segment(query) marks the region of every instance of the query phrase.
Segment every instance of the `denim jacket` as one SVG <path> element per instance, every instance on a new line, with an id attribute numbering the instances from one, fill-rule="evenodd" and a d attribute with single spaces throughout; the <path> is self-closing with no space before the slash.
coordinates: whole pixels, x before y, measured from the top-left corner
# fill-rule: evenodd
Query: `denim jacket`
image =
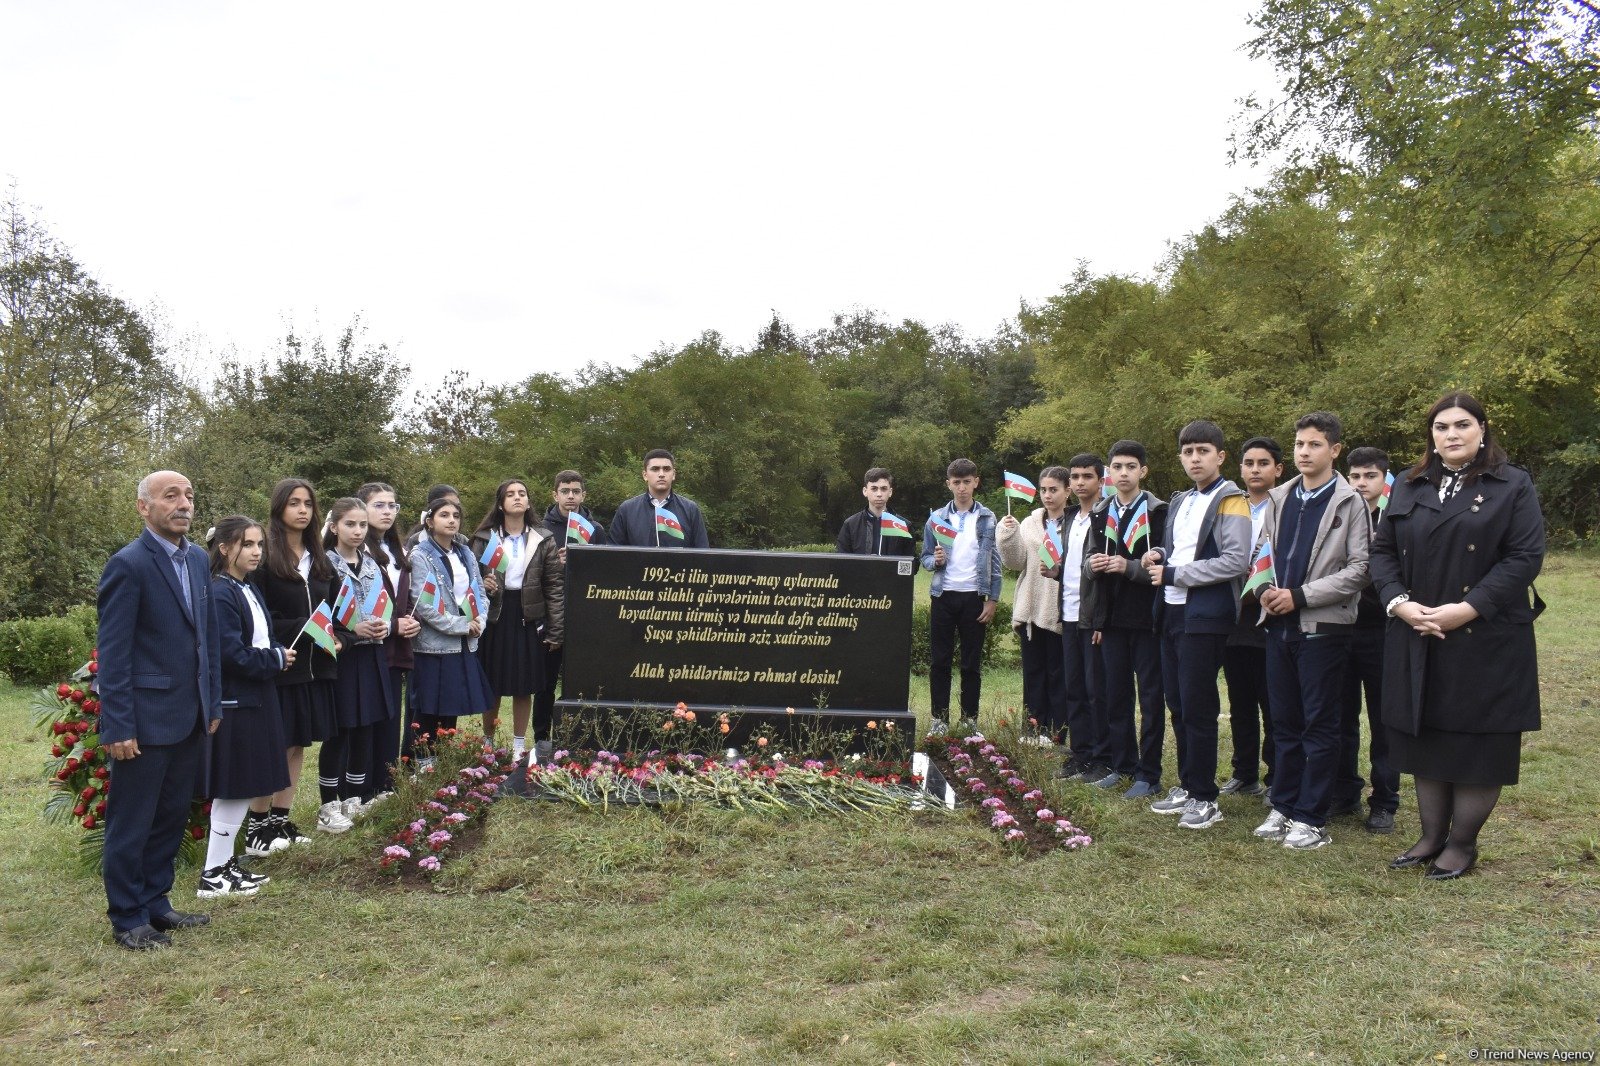
<path id="1" fill-rule="evenodd" d="M 437 605 L 417 607 L 416 616 L 422 627 L 413 642 L 414 654 L 449 654 L 476 650 L 477 637 L 468 637 L 470 619 L 455 598 L 451 567 L 431 536 L 420 541 L 409 557 L 412 595 L 419 599 L 427 582 L 433 581 L 437 589 Z M 482 586 L 478 562 L 467 547 L 458 541 L 451 549 L 465 569 L 481 612 L 486 615 L 489 601 Z"/>
<path id="2" fill-rule="evenodd" d="M 1001 597 L 1002 584 L 1000 555 L 996 547 L 996 516 L 990 509 L 975 500 L 973 507 L 978 523 L 977 572 L 980 586 L 987 584 L 985 599 L 998 602 Z M 934 552 L 938 544 L 926 522 L 924 528 L 922 565 L 931 572 L 930 595 L 936 597 L 943 593 L 944 568 L 934 566 Z M 954 500 L 932 514 L 943 522 L 954 524 Z"/>

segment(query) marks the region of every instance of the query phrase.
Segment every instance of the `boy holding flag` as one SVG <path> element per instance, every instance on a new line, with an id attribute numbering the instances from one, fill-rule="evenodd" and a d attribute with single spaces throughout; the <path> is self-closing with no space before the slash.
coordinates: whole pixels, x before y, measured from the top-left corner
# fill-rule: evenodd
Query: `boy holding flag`
<path id="1" fill-rule="evenodd" d="M 1029 718 L 1039 726 L 1041 744 L 1050 743 L 1046 738 L 1066 727 L 1066 687 L 1063 671 L 1061 638 L 1060 579 L 1063 550 L 1062 531 L 1068 494 L 1068 471 L 1061 466 L 1049 466 L 1040 472 L 1037 494 L 1043 505 L 1020 522 L 1009 513 L 999 522 L 998 543 L 1002 566 L 1020 573 L 1013 597 L 1012 627 L 1021 648 L 1024 707 Z M 1006 473 L 1008 497 L 1015 475 Z"/>
<path id="2" fill-rule="evenodd" d="M 1230 778 L 1220 787 L 1220 794 L 1263 795 L 1271 783 L 1276 762 L 1266 677 L 1266 636 L 1257 625 L 1260 612 L 1259 583 L 1252 585 L 1247 582 L 1239 604 L 1238 619 L 1225 647 L 1223 672 L 1228 695 L 1232 757 Z M 1270 493 L 1283 475 L 1282 449 L 1272 437 L 1258 436 L 1246 440 L 1240 450 L 1240 484 L 1245 490 L 1250 511 L 1252 545 L 1261 545 L 1263 524 L 1270 505 Z M 1260 771 L 1263 763 L 1266 769 L 1265 785 Z"/>
<path id="3" fill-rule="evenodd" d="M 634 547 L 693 548 L 709 548 L 708 536 L 698 504 L 674 491 L 676 472 L 673 454 L 665 449 L 655 449 L 645 454 L 643 476 L 648 490 L 621 503 L 614 516 L 611 534 L 612 543 Z"/>
<path id="4" fill-rule="evenodd" d="M 932 513 L 924 526 L 922 565 L 932 572 L 930 626 L 930 692 L 933 732 L 948 730 L 952 664 L 958 635 L 961 647 L 961 720 L 958 728 L 963 734 L 976 729 L 981 686 L 982 653 L 985 628 L 993 619 L 1001 594 L 1001 560 L 995 545 L 996 521 L 994 513 L 975 499 L 979 479 L 975 463 L 960 457 L 947 466 L 947 484 L 953 500 Z"/>
<path id="5" fill-rule="evenodd" d="M 1098 590 L 1092 624 L 1099 633 L 1107 725 L 1104 742 L 1095 753 L 1095 760 L 1107 770 L 1093 785 L 1110 790 L 1131 779 L 1125 798 L 1152 798 L 1160 793 L 1166 714 L 1159 641 L 1155 623 L 1156 590 L 1138 560 L 1150 546 L 1164 540 L 1168 504 L 1141 486 L 1148 471 L 1146 450 L 1138 440 L 1118 440 L 1109 452 L 1108 481 L 1114 493 L 1096 508 L 1089 536 L 1088 559 L 1089 577 Z M 1136 689 L 1139 708 L 1136 727 L 1134 708 Z"/>
<path id="6" fill-rule="evenodd" d="M 893 476 L 889 470 L 874 466 L 863 475 L 862 494 L 866 501 L 866 509 L 846 519 L 836 539 L 838 553 L 912 558 L 915 570 L 916 558 L 914 539 L 908 523 L 903 519 L 887 511 L 887 505 L 893 494 Z"/>
<path id="7" fill-rule="evenodd" d="M 1089 537 L 1096 507 L 1102 499 L 1105 467 L 1097 455 L 1080 453 L 1068 461 L 1068 489 L 1075 503 L 1063 521 L 1060 607 L 1067 742 L 1070 750 L 1057 776 L 1068 780 L 1087 781 L 1102 780 L 1111 770 L 1097 759 L 1108 728 L 1102 684 L 1100 634 L 1093 626 L 1098 588 L 1089 581 Z"/>

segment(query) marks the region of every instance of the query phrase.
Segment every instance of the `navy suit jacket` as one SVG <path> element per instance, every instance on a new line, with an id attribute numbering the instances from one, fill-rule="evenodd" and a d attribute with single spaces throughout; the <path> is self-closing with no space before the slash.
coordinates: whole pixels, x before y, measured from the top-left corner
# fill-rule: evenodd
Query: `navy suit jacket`
<path id="1" fill-rule="evenodd" d="M 695 502 L 674 492 L 669 494 L 664 506 L 679 520 L 685 537 L 681 540 L 665 534 L 657 536 L 655 509 L 647 492 L 624 501 L 615 512 L 609 536 L 611 543 L 624 546 L 649 547 L 709 548 L 708 536 L 699 507 Z"/>
<path id="2" fill-rule="evenodd" d="M 190 578 L 192 608 L 185 605 L 177 573 L 160 541 L 147 527 L 139 538 L 116 553 L 105 566 L 98 589 L 98 692 L 101 706 L 99 739 L 103 745 L 134 738 L 142 745 L 177 744 L 199 725 L 207 729 L 211 720 L 221 718 L 221 662 L 218 623 L 206 552 L 185 540 L 183 551 Z"/>

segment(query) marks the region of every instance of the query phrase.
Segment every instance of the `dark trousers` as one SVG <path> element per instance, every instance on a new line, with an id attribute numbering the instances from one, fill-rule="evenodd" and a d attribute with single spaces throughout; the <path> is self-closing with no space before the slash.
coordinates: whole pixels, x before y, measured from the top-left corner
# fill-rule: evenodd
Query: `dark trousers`
<path id="1" fill-rule="evenodd" d="M 404 703 L 406 671 L 390 668 L 391 718 L 374 725 L 371 764 L 368 779 L 368 791 L 363 799 L 392 789 L 392 772 L 401 752 L 402 732 L 408 732 Z"/>
<path id="2" fill-rule="evenodd" d="M 1061 637 L 1047 628 L 1025 625 L 1014 629 L 1020 643 L 1023 683 L 1023 700 L 1027 715 L 1036 721 L 1040 732 L 1051 735 L 1065 727 L 1067 720 L 1067 692 L 1063 672 L 1063 653 Z"/>
<path id="3" fill-rule="evenodd" d="M 1101 650 L 1107 720 L 1106 743 L 1098 757 L 1107 767 L 1123 776 L 1156 785 L 1160 784 L 1166 719 L 1162 677 L 1160 642 L 1155 633 L 1147 630 L 1109 629 L 1103 631 Z M 1139 709 L 1138 729 L 1136 737 L 1134 707 L 1136 684 Z"/>
<path id="4" fill-rule="evenodd" d="M 171 745 L 140 744 L 141 754 L 134 758 L 112 762 L 106 810 L 102 871 L 111 924 L 116 931 L 129 930 L 148 924 L 151 917 L 173 912 L 169 897 L 175 878 L 175 862 L 187 825 L 199 770 L 204 732 L 199 723 L 186 739 Z"/>
<path id="5" fill-rule="evenodd" d="M 1287 817 L 1313 826 L 1324 827 L 1332 802 L 1340 752 L 1340 724 L 1343 711 L 1345 664 L 1349 651 L 1349 637 L 1342 634 L 1301 638 L 1294 630 L 1274 629 L 1267 634 L 1267 671 L 1277 759 L 1272 794 L 1274 808 Z"/>
<path id="6" fill-rule="evenodd" d="M 1108 724 L 1102 683 L 1103 673 L 1099 646 L 1093 644 L 1093 631 L 1078 628 L 1074 621 L 1064 624 L 1061 639 L 1069 762 L 1085 768 L 1099 765 L 1099 752 L 1105 747 Z"/>
<path id="7" fill-rule="evenodd" d="M 982 652 L 986 626 L 977 620 L 986 602 L 981 592 L 946 591 L 931 598 L 930 621 L 930 698 L 933 718 L 949 721 L 951 675 L 957 637 L 960 641 L 961 718 L 977 720 L 980 699 Z"/>
<path id="8" fill-rule="evenodd" d="M 1370 810 L 1396 812 L 1399 804 L 1399 774 L 1390 764 L 1388 734 L 1381 721 L 1381 697 L 1385 633 L 1382 627 L 1356 629 L 1350 637 L 1341 721 L 1341 746 L 1338 780 L 1334 797 L 1334 806 L 1358 805 L 1364 783 L 1359 773 L 1361 714 L 1362 696 L 1365 692 L 1372 788 L 1369 800 Z"/>
<path id="9" fill-rule="evenodd" d="M 559 647 L 554 649 L 545 647 L 544 686 L 534 695 L 532 721 L 534 741 L 551 739 L 553 712 L 563 659 L 563 649 Z"/>
<path id="10" fill-rule="evenodd" d="M 1165 604 L 1161 655 L 1167 704 L 1171 713 L 1177 749 L 1181 785 L 1193 799 L 1214 802 L 1219 792 L 1216 776 L 1219 734 L 1218 721 L 1221 711 L 1218 680 L 1226 646 L 1227 634 L 1190 633 L 1185 630 L 1185 604 Z"/>
<path id="11" fill-rule="evenodd" d="M 1276 757 L 1269 707 L 1265 647 L 1231 644 L 1225 650 L 1223 671 L 1228 694 L 1232 749 L 1232 777 L 1250 785 L 1260 780 L 1260 766 L 1266 766 L 1266 782 L 1271 785 Z"/>

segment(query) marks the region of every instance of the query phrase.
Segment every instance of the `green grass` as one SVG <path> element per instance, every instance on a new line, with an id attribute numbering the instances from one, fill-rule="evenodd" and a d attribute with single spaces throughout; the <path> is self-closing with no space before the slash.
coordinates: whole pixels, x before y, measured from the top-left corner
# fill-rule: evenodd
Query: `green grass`
<path id="1" fill-rule="evenodd" d="M 0 1039 L 8 1061 L 184 1061 L 213 1054 L 244 1062 L 351 1061 L 1042 1063 L 1466 1062 L 1470 1047 L 1600 1049 L 1600 868 L 1596 632 L 1600 558 L 1565 554 L 1551 559 L 1539 588 L 1552 607 L 1539 626 L 1546 729 L 1527 738 L 1523 775 L 1485 831 L 1480 872 L 1448 886 L 1384 869 L 1417 829 L 1408 787 L 1395 837 L 1371 838 L 1354 822 L 1336 823 L 1333 846 L 1301 856 L 1253 840 L 1260 802 L 1224 797 L 1225 823 L 1203 835 L 1081 786 L 1058 786 L 1061 804 L 1097 835 L 1095 847 L 1034 862 L 1014 860 L 969 819 L 767 820 L 706 810 L 581 815 L 556 806 L 507 803 L 492 813 L 482 849 L 448 870 L 432 892 L 396 889 L 370 871 L 374 838 L 358 831 L 263 865 L 276 879 L 256 900 L 191 903 L 215 919 L 164 954 L 130 955 L 109 944 L 99 883 L 74 867 L 74 831 L 41 823 L 43 740 L 27 723 L 26 692 L 0 689 L 0 828 L 8 845 L 0 895 Z M 984 691 L 990 721 L 1018 703 L 1016 678 L 990 674 Z M 1031 749 L 1022 756 L 1041 781 L 1049 766 Z"/>

